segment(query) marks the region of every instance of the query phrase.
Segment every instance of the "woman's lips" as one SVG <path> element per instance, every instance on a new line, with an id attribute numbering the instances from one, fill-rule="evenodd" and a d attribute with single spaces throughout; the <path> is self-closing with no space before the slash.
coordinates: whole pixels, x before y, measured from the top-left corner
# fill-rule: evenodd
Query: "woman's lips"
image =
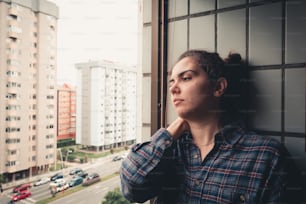
<path id="1" fill-rule="evenodd" d="M 174 99 L 173 102 L 174 105 L 178 105 L 184 101 L 183 99 Z"/>

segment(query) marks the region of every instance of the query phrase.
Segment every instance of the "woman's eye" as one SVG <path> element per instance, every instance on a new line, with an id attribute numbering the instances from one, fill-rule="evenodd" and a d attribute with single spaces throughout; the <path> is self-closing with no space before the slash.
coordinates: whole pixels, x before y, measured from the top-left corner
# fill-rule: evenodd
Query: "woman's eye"
<path id="1" fill-rule="evenodd" d="M 183 77 L 182 79 L 185 81 L 187 81 L 191 80 L 191 77 Z"/>

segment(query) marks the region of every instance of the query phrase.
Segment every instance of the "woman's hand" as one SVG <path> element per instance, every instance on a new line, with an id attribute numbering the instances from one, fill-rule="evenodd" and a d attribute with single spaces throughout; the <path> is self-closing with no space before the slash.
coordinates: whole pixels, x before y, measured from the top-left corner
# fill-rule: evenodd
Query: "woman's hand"
<path id="1" fill-rule="evenodd" d="M 178 139 L 181 134 L 186 131 L 189 130 L 189 126 L 187 122 L 183 119 L 179 117 L 174 121 L 167 127 L 167 131 L 172 135 L 175 140 Z"/>

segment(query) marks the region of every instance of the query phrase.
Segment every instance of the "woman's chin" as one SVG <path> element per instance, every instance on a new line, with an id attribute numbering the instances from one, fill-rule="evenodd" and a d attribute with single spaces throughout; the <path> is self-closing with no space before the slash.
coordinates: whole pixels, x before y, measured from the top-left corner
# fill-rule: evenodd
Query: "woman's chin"
<path id="1" fill-rule="evenodd" d="M 191 112 L 187 111 L 177 111 L 177 115 L 183 119 L 186 119 L 192 116 Z"/>

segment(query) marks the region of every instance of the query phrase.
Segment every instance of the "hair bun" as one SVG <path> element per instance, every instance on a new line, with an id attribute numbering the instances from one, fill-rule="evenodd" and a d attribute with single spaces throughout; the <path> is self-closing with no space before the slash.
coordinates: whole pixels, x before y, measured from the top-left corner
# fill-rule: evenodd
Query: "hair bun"
<path id="1" fill-rule="evenodd" d="M 240 54 L 236 53 L 229 53 L 228 57 L 225 59 L 225 62 L 228 64 L 240 64 L 242 59 Z"/>

